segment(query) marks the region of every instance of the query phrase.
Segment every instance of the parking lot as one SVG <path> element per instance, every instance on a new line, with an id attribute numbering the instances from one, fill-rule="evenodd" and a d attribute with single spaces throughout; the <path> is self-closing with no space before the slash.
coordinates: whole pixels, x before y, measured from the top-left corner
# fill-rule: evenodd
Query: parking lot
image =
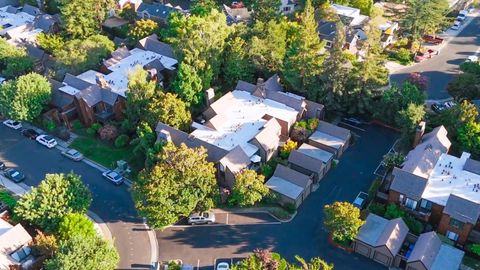
<path id="1" fill-rule="evenodd" d="M 254 224 L 258 225 L 262 224 L 269 225 L 278 224 L 282 224 L 280 222 L 267 213 L 263 212 L 234 213 L 232 212 L 218 210 L 214 211 L 215 215 L 215 222 L 211 224 L 193 225 L 189 225 L 186 218 L 182 220 L 175 225 L 170 227 L 175 227 L 206 226 L 222 226 L 231 225 L 229 226 L 238 225 L 250 225 Z"/>

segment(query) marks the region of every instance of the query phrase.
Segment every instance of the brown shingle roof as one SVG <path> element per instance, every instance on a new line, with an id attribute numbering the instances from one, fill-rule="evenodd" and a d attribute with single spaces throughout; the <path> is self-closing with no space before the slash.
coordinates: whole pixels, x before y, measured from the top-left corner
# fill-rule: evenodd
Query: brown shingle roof
<path id="1" fill-rule="evenodd" d="M 416 242 L 413 250 L 408 259 L 408 263 L 419 261 L 427 268 L 425 269 L 430 269 L 433 263 L 442 244 L 440 239 L 435 232 L 431 231 L 433 232 L 424 233 L 420 235 Z"/>
<path id="2" fill-rule="evenodd" d="M 316 130 L 324 133 L 341 139 L 345 141 L 349 140 L 351 135 L 351 134 L 350 130 L 340 127 L 324 121 L 319 121 L 319 124 Z"/>
<path id="3" fill-rule="evenodd" d="M 324 162 L 321 160 L 305 153 L 305 152 L 297 150 L 295 150 L 290 153 L 288 160 L 288 162 L 294 164 L 298 166 L 306 169 L 312 172 L 319 173 L 321 172 L 324 166 Z"/>
<path id="4" fill-rule="evenodd" d="M 262 147 L 265 151 L 266 150 L 272 149 L 278 146 L 280 138 L 281 128 L 280 124 L 278 122 L 275 118 L 271 118 L 267 123 L 266 122 L 262 130 L 254 137 Z"/>
<path id="5" fill-rule="evenodd" d="M 274 173 L 273 176 L 279 177 L 292 183 L 303 188 L 304 189 L 311 185 L 311 181 L 310 177 L 280 164 L 278 164 Z"/>
<path id="6" fill-rule="evenodd" d="M 470 158 L 469 157 L 466 161 L 466 162 L 463 169 L 466 171 L 468 171 L 475 174 L 480 174 L 480 161 L 474 160 Z"/>
<path id="7" fill-rule="evenodd" d="M 478 219 L 480 216 L 480 204 L 476 203 L 453 194 L 450 194 L 445 207 L 443 213 L 447 214 L 451 217 L 462 222 L 473 224 L 476 224 Z"/>
<path id="8" fill-rule="evenodd" d="M 422 177 L 403 170 L 395 167 L 392 173 L 394 178 L 391 184 L 390 189 L 398 192 L 405 195 L 410 198 L 416 200 L 420 200 L 423 193 L 427 184 L 428 179 Z"/>
<path id="9" fill-rule="evenodd" d="M 137 47 L 163 55 L 171 58 L 176 59 L 174 53 L 173 49 L 170 45 L 165 43 L 158 40 L 158 36 L 155 34 L 151 35 L 142 39 L 137 43 Z"/>
<path id="10" fill-rule="evenodd" d="M 248 167 L 251 163 L 250 159 L 240 146 L 235 147 L 218 162 L 225 166 L 229 168 L 232 173 L 237 173 Z"/>

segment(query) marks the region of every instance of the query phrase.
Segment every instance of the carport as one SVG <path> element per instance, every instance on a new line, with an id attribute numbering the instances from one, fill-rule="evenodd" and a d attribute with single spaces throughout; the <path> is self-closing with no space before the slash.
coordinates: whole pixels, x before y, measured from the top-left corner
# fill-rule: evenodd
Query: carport
<path id="1" fill-rule="evenodd" d="M 303 174 L 293 170 L 280 164 L 278 164 L 273 176 L 268 180 L 266 184 L 270 189 L 274 191 L 280 195 L 280 203 L 285 204 L 291 204 L 298 208 L 304 200 L 310 194 L 311 190 L 312 181 L 309 176 Z"/>

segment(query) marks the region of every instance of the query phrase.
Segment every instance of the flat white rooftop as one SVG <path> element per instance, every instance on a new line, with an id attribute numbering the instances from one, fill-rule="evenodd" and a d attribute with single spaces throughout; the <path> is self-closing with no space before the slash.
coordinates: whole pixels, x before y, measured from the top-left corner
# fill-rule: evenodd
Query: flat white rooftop
<path id="1" fill-rule="evenodd" d="M 265 114 L 285 121 L 292 125 L 296 120 L 298 113 L 296 110 L 284 104 L 268 99 L 262 99 L 252 95 L 247 91 L 233 90 L 230 95 L 226 95 L 216 102 L 224 102 L 227 104 L 219 104 L 223 109 L 221 113 L 209 120 L 214 125 L 215 129 L 208 128 L 195 130 L 190 134 L 197 138 L 227 150 L 231 150 L 239 144 L 246 154 L 250 157 L 257 152 L 258 148 L 248 142 L 256 136 L 268 121 L 262 118 Z"/>
<path id="2" fill-rule="evenodd" d="M 147 51 L 137 48 L 135 48 L 130 51 L 131 55 L 123 59 L 119 62 L 109 67 L 112 72 L 106 75 L 92 70 L 87 71 L 77 76 L 79 78 L 96 85 L 96 78 L 97 74 L 104 77 L 113 92 L 125 97 L 125 93 L 128 86 L 128 74 L 133 71 L 137 65 L 143 66 L 157 59 L 159 59 L 162 64 L 166 69 L 173 70 L 175 63 L 176 65 L 178 60 L 164 56 L 151 51 Z"/>
<path id="3" fill-rule="evenodd" d="M 17 46 L 26 43 L 32 43 L 36 41 L 37 35 L 44 31 L 41 29 L 37 28 L 30 31 L 25 31 L 21 32 L 10 39 L 7 41 L 11 44 Z"/>
<path id="4" fill-rule="evenodd" d="M 309 138 L 309 140 L 317 142 L 326 146 L 328 146 L 337 149 L 341 148 L 345 143 L 345 141 L 340 138 L 335 137 L 320 131 L 315 131 Z"/>
<path id="5" fill-rule="evenodd" d="M 345 6 L 336 4 L 332 4 L 331 6 L 335 11 L 336 14 L 349 17 L 353 19 L 350 25 L 355 26 L 353 25 L 358 25 L 365 21 L 368 17 L 369 16 L 361 15 L 359 9 Z"/>
<path id="6" fill-rule="evenodd" d="M 429 179 L 426 187 L 421 197 L 437 204 L 445 206 L 450 195 L 453 194 L 476 203 L 480 203 L 480 175 L 479 175 L 463 170 L 466 160 L 470 157 L 470 153 L 463 153 L 460 158 L 446 154 L 442 154 L 437 163 Z"/>
<path id="7" fill-rule="evenodd" d="M 19 12 L 15 14 L 10 13 L 6 12 L 6 11 L 9 6 L 5 6 L 5 7 L 0 8 L 0 35 L 3 35 L 10 30 L 19 26 L 21 26 L 29 23 L 33 23 L 35 17 L 27 13 L 23 12 Z"/>

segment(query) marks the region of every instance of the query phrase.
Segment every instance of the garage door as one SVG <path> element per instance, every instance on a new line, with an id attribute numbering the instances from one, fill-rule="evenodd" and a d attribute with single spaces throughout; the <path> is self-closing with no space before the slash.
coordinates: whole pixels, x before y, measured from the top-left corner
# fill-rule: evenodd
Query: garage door
<path id="1" fill-rule="evenodd" d="M 387 266 L 389 266 L 391 258 L 388 256 L 380 252 L 375 251 L 373 259 L 378 262 Z"/>
<path id="2" fill-rule="evenodd" d="M 367 257 L 371 256 L 370 255 L 371 248 L 365 245 L 358 242 L 357 242 L 355 246 L 355 251 L 358 253 Z"/>

